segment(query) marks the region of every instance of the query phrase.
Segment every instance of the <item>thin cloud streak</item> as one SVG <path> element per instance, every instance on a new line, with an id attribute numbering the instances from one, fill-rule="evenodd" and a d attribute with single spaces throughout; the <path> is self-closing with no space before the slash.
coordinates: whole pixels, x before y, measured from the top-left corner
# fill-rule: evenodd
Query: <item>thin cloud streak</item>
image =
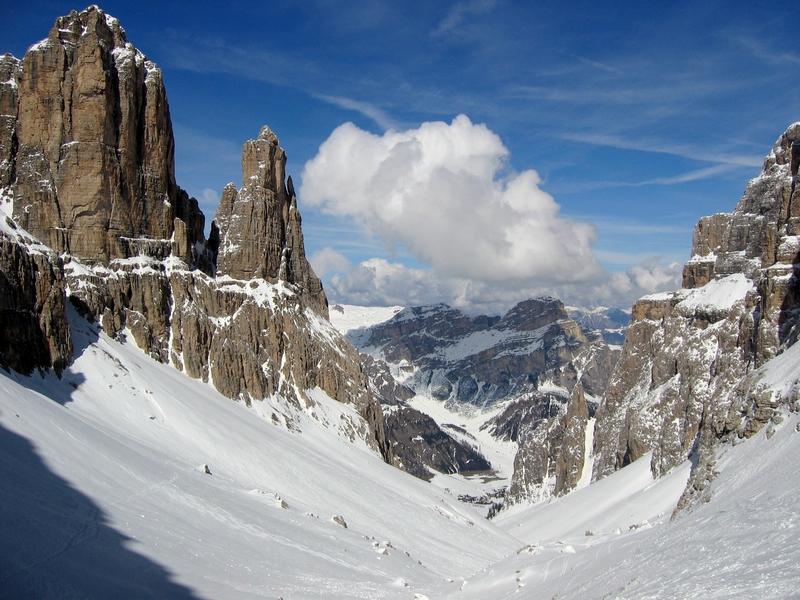
<path id="1" fill-rule="evenodd" d="M 372 120 L 385 131 L 398 128 L 397 123 L 383 110 L 368 102 L 358 101 L 346 98 L 321 94 L 312 94 L 313 97 L 347 110 L 353 110 L 363 115 Z"/>
<path id="2" fill-rule="evenodd" d="M 740 44 L 749 50 L 753 56 L 766 62 L 772 64 L 796 64 L 800 65 L 800 55 L 793 54 L 785 52 L 780 52 L 769 49 L 764 45 L 752 39 L 743 37 L 738 40 Z"/>
<path id="3" fill-rule="evenodd" d="M 576 59 L 583 63 L 593 67 L 604 71 L 621 75 L 622 71 L 619 69 L 581 56 L 575 55 L 571 55 Z"/>
<path id="4" fill-rule="evenodd" d="M 432 37 L 440 36 L 456 28 L 461 25 L 467 15 L 474 14 L 484 14 L 490 12 L 497 5 L 497 0 L 469 0 L 458 2 L 452 6 L 449 12 L 439 23 L 438 27 L 430 33 Z"/>
<path id="5" fill-rule="evenodd" d="M 707 162 L 718 163 L 749 167 L 761 167 L 763 163 L 763 157 L 735 155 L 722 153 L 711 154 L 707 152 L 698 150 L 689 146 L 657 142 L 647 143 L 630 141 L 614 135 L 598 134 L 561 134 L 561 138 L 566 140 L 587 143 L 594 145 L 612 147 L 616 148 L 666 154 Z"/>

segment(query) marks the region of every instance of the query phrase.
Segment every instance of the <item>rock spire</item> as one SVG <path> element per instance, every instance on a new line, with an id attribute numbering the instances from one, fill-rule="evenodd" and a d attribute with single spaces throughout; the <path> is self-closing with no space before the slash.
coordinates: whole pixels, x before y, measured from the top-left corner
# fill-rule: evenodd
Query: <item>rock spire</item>
<path id="1" fill-rule="evenodd" d="M 167 98 L 160 70 L 129 42 L 119 23 L 96 6 L 58 18 L 47 39 L 31 47 L 20 62 L 8 55 L 0 59 L 0 127 L 0 183 L 14 200 L 14 218 L 19 225 L 59 253 L 69 253 L 88 261 L 106 263 L 113 258 L 125 258 L 142 252 L 144 245 L 170 247 L 171 241 L 187 251 L 186 261 L 198 263 L 193 246 L 203 239 L 204 218 L 195 201 L 176 185 L 174 175 L 174 142 Z"/>

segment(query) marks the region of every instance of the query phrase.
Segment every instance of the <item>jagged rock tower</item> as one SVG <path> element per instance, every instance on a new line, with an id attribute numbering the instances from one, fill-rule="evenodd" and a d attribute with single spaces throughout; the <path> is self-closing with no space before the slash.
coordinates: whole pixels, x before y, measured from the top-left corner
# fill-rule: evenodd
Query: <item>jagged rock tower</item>
<path id="1" fill-rule="evenodd" d="M 69 253 L 88 261 L 104 262 L 137 254 L 139 242 L 168 244 L 172 240 L 191 255 L 186 257 L 192 265 L 199 259 L 192 255 L 194 244 L 203 239 L 204 218 L 195 201 L 176 185 L 174 175 L 174 144 L 168 104 L 160 70 L 128 42 L 118 22 L 96 7 L 58 19 L 48 38 L 30 48 L 20 62 L 8 54 L 0 60 L 2 127 L 0 134 L 0 186 L 6 186 L 14 201 L 13 217 L 19 225 L 59 253 Z"/>
<path id="2" fill-rule="evenodd" d="M 0 364 L 27 374 L 35 368 L 55 368 L 57 374 L 71 362 L 72 352 L 65 298 L 90 319 L 101 321 L 104 332 L 115 337 L 129 334 L 153 358 L 213 384 L 222 394 L 248 403 L 267 400 L 273 408 L 272 422 L 295 430 L 305 414 L 322 421 L 316 390 L 353 407 L 360 416 L 325 425 L 352 439 L 361 439 L 391 463 L 381 409 L 369 388 L 356 350 L 327 323 L 327 303 L 321 283 L 306 260 L 299 214 L 291 181 L 285 183 L 285 153 L 268 127 L 243 147 L 243 189 L 226 186 L 209 242 L 204 239 L 204 216 L 195 201 L 176 185 L 174 175 L 174 138 L 161 71 L 128 41 L 118 21 L 94 6 L 58 19 L 48 38 L 30 48 L 21 61 L 7 54 L 0 61 L 0 206 L 11 218 L 0 215 Z"/>

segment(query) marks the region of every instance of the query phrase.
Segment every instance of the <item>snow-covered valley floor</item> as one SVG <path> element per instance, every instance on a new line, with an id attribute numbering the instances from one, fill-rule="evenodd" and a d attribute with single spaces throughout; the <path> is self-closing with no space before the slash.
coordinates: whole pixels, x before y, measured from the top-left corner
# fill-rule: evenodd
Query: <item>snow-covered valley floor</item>
<path id="1" fill-rule="evenodd" d="M 288 432 L 258 411 L 220 396 L 212 387 L 150 360 L 131 343 L 117 343 L 73 315 L 76 361 L 62 376 L 0 374 L 0 598 L 453 598 L 795 598 L 800 588 L 800 499 L 800 441 L 796 415 L 789 415 L 769 440 L 763 432 L 721 455 L 711 501 L 669 520 L 688 475 L 688 462 L 657 482 L 650 478 L 648 456 L 602 481 L 548 504 L 516 508 L 490 522 L 437 485 L 428 484 L 389 466 L 360 445 L 350 443 L 308 418 L 299 432 Z M 794 347 L 777 359 L 770 382 L 776 388 L 800 369 L 800 353 Z"/>

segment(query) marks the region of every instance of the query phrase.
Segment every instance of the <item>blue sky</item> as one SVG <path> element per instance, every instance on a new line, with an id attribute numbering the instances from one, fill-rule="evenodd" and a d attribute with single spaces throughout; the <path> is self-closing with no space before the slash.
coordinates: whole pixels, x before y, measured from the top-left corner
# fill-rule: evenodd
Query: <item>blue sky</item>
<path id="1" fill-rule="evenodd" d="M 778 136 L 800 116 L 800 6 L 796 2 L 752 3 L 708 2 L 517 2 L 494 0 L 447 2 L 308 1 L 278 2 L 106 2 L 100 6 L 121 21 L 130 41 L 163 69 L 175 131 L 177 182 L 200 200 L 210 222 L 220 190 L 230 180 L 240 185 L 240 147 L 266 123 L 277 133 L 289 157 L 287 172 L 303 184 L 307 162 L 323 158 L 320 148 L 337 130 L 339 145 L 329 142 L 327 153 L 341 153 L 346 144 L 357 140 L 389 155 L 403 143 L 420 146 L 422 124 L 440 121 L 439 133 L 457 146 L 485 124 L 488 145 L 479 175 L 444 185 L 436 174 L 400 191 L 390 186 L 409 179 L 412 157 L 390 181 L 380 180 L 386 165 L 347 163 L 342 172 L 353 180 L 373 168 L 363 185 L 326 194 L 326 183 L 338 175 L 319 168 L 314 180 L 299 188 L 306 245 L 333 301 L 410 304 L 445 300 L 472 312 L 496 312 L 529 295 L 550 292 L 574 303 L 627 305 L 640 294 L 675 287 L 680 264 L 690 256 L 692 228 L 700 216 L 732 209 Z M 45 37 L 56 17 L 82 5 L 33 0 L 1 4 L 0 49 L 21 56 L 29 45 Z M 522 215 L 511 211 L 496 223 L 494 207 L 507 207 L 509 186 L 533 169 L 539 177 L 526 188 L 542 204 Z M 542 243 L 494 242 L 513 231 Z M 475 257 L 457 234 L 456 221 L 475 242 Z M 392 196 L 404 207 L 388 216 L 381 201 Z M 454 137 L 454 119 L 463 113 L 471 124 Z M 432 165 L 436 173 L 462 173 L 459 166 Z M 573 244 L 584 233 L 583 224 L 594 226 L 594 235 Z M 480 190 L 495 197 L 482 210 Z M 531 227 L 512 228 L 515 215 Z M 570 261 L 561 258 L 583 243 Z M 478 226 L 461 218 L 474 213 Z M 387 129 L 406 137 L 386 138 Z M 419 223 L 431 224 L 426 238 Z M 483 241 L 495 250 L 480 253 Z M 350 121 L 355 128 L 336 129 Z"/>

